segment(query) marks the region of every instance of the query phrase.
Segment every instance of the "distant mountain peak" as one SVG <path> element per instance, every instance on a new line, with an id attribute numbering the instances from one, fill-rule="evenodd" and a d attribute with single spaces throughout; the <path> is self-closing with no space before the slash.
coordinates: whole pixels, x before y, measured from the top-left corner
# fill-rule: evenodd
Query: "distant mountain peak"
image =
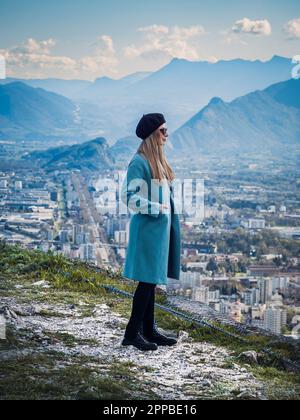
<path id="1" fill-rule="evenodd" d="M 224 103 L 225 102 L 221 99 L 223 98 L 217 97 L 213 97 L 210 101 L 208 105 L 208 106 L 212 105 L 216 105 L 220 103 Z"/>
<path id="2" fill-rule="evenodd" d="M 107 143 L 107 140 L 103 137 L 98 137 L 90 141 L 90 143 L 94 143 L 101 144 L 101 145 Z"/>
<path id="3" fill-rule="evenodd" d="M 76 107 L 74 103 L 68 99 L 55 93 L 47 91 L 41 88 L 34 88 L 20 81 L 16 81 L 11 83 L 0 86 L 0 108 L 1 130 L 0 137 L 12 137 L 17 139 L 21 138 L 23 139 L 35 137 L 47 137 L 49 138 L 58 136 L 68 137 L 74 133 L 74 131 L 78 132 L 78 125 L 75 118 Z"/>
<path id="4" fill-rule="evenodd" d="M 117 80 L 115 80 L 107 76 L 103 76 L 103 77 L 96 78 L 94 83 L 103 83 L 101 84 L 109 83 L 113 83 Z"/>
<path id="5" fill-rule="evenodd" d="M 32 88 L 22 81 L 17 81 L 19 80 L 15 81 L 14 81 L 6 85 L 3 86 L 7 86 L 9 88 L 20 88 L 30 90 L 30 89 L 34 89 L 36 88 Z"/>
<path id="6" fill-rule="evenodd" d="M 165 66 L 167 66 L 181 64 L 185 64 L 193 62 L 191 61 L 186 59 L 175 57 Z"/>
<path id="7" fill-rule="evenodd" d="M 188 60 L 177 57 L 175 57 L 170 61 L 173 62 L 188 61 Z"/>
<path id="8" fill-rule="evenodd" d="M 299 143 L 300 121 L 300 81 L 290 79 L 273 85 L 266 89 L 253 92 L 235 99 L 231 102 L 224 102 L 220 97 L 214 97 L 204 108 L 172 134 L 173 153 L 189 153 L 193 150 L 203 153 L 226 153 L 230 155 L 236 151 L 247 153 L 264 153 L 276 155 L 280 155 L 285 148 L 287 144 L 296 147 Z M 223 106 L 214 106 L 219 104 Z"/>
<path id="9" fill-rule="evenodd" d="M 292 59 L 292 58 L 285 57 L 277 55 L 275 55 L 267 62 L 270 63 L 274 64 L 279 64 L 283 63 L 282 64 L 286 63 L 290 61 L 291 63 Z"/>

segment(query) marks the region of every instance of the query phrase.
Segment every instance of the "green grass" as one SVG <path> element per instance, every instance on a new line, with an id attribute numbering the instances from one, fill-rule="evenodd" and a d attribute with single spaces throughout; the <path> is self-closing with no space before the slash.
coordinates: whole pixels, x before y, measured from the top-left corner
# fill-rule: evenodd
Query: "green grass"
<path id="1" fill-rule="evenodd" d="M 0 242 L 0 290 L 3 297 L 17 297 L 20 302 L 31 302 L 59 303 L 80 305 L 81 317 L 87 317 L 92 316 L 94 306 L 100 303 L 105 303 L 114 311 L 119 313 L 128 319 L 131 311 L 131 300 L 108 292 L 101 287 L 104 285 L 111 285 L 128 292 L 133 293 L 137 284 L 126 280 L 118 273 L 114 273 L 110 270 L 104 269 L 99 273 L 89 267 L 84 263 L 77 261 L 72 261 L 62 256 L 36 251 L 31 251 L 18 247 L 13 247 Z M 237 357 L 243 351 L 254 350 L 260 352 L 262 348 L 268 347 L 278 354 L 300 362 L 299 343 L 294 345 L 278 343 L 270 343 L 270 339 L 262 335 L 247 336 L 248 344 L 227 337 L 207 327 L 200 327 L 194 323 L 183 320 L 156 308 L 156 319 L 159 326 L 167 330 L 171 330 L 177 333 L 181 330 L 187 331 L 196 342 L 206 342 L 227 348 L 230 352 L 230 358 L 224 362 L 224 369 L 234 368 L 234 363 L 243 364 Z M 260 359 L 260 366 L 247 367 L 257 378 L 266 381 L 270 398 L 276 399 L 279 394 L 288 399 L 300 399 L 300 375 L 285 370 L 285 366 L 279 361 L 264 354 Z M 75 367 L 66 370 L 66 381 L 70 379 L 70 387 L 61 379 L 68 392 L 62 393 L 63 386 L 53 389 L 46 383 L 39 392 L 32 383 L 32 389 L 28 390 L 29 395 L 37 398 L 48 393 L 58 399 L 60 391 L 65 399 L 67 394 L 75 398 L 76 394 L 72 390 L 77 382 L 71 377 Z M 8 330 L 8 340 L 0 343 L 0 350 L 20 348 L 26 347 L 26 339 L 21 339 Z M 49 338 L 56 340 L 70 347 L 84 343 L 69 334 L 48 333 Z M 106 389 L 103 383 L 103 395 L 110 395 L 124 396 L 118 386 L 121 384 L 117 381 L 111 387 Z M 8 374 L 8 378 L 23 374 L 22 369 L 18 370 L 17 366 L 14 373 L 13 367 L 8 364 L 1 376 Z M 51 284 L 51 289 L 34 288 L 31 284 L 40 280 L 45 280 Z M 61 314 L 45 310 L 40 316 L 60 318 Z M 22 395 L 21 390 L 12 391 L 13 386 L 8 384 L 6 396 L 11 391 L 13 396 Z M 100 399 L 102 394 L 96 395 L 88 389 L 82 390 L 81 398 L 92 394 Z M 159 294 L 156 298 L 157 303 L 165 304 L 166 300 L 165 296 Z M 78 368 L 83 377 L 88 377 L 88 372 L 76 365 L 77 361 L 74 365 Z M 129 367 L 124 367 L 118 372 L 112 371 L 112 377 L 124 369 L 127 376 Z M 221 325 L 223 329 L 235 333 L 233 327 Z M 31 368 L 36 362 L 25 365 L 30 377 Z M 50 369 L 49 377 L 53 374 L 55 379 L 56 372 Z M 23 289 L 16 289 L 15 285 L 21 285 Z M 96 345 L 96 342 L 89 342 L 85 344 Z M 35 343 L 31 343 L 31 347 L 35 348 Z M 31 381 L 24 386 L 28 387 Z"/>
<path id="2" fill-rule="evenodd" d="M 106 368 L 99 364 L 99 360 L 85 357 L 66 357 L 57 353 L 50 354 L 35 353 L 14 360 L 10 360 L 0 363 L 0 400 L 48 400 L 75 399 L 84 400 L 115 400 L 120 399 L 143 398 L 147 395 L 158 398 L 150 389 L 142 391 L 143 385 L 135 378 L 134 364 L 115 362 Z M 92 366 L 88 365 L 93 362 Z"/>

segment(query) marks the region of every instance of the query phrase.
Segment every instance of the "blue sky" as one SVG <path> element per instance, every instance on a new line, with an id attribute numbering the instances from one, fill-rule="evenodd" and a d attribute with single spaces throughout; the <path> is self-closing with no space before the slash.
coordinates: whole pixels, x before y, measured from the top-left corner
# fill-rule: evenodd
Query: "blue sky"
<path id="1" fill-rule="evenodd" d="M 49 2 L 45 0 L 1 0 L 0 13 L 0 53 L 6 57 L 8 75 L 20 77 L 55 77 L 91 79 L 106 75 L 114 78 L 118 78 L 137 71 L 153 71 L 168 63 L 174 56 L 191 60 L 206 60 L 213 61 L 236 58 L 267 60 L 275 54 L 290 57 L 300 54 L 300 0 L 210 0 L 153 0 L 149 2 L 133 0 L 72 0 L 53 0 Z"/>

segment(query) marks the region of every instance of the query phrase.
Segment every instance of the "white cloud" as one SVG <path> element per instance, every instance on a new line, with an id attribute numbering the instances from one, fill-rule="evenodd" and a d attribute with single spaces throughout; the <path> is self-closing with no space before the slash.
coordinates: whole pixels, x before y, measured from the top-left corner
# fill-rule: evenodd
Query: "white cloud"
<path id="1" fill-rule="evenodd" d="M 6 59 L 7 67 L 12 73 L 16 73 L 19 69 L 23 69 L 29 66 L 33 71 L 34 76 L 34 69 L 56 68 L 67 69 L 76 65 L 76 61 L 71 58 L 64 56 L 56 56 L 51 54 L 51 49 L 57 44 L 52 38 L 42 41 L 38 41 L 32 38 L 30 38 L 21 44 L 5 50 L 1 50 L 1 52 Z"/>
<path id="2" fill-rule="evenodd" d="M 249 45 L 241 35 L 246 34 L 254 35 L 269 36 L 272 32 L 272 28 L 270 22 L 267 20 L 251 20 L 247 18 L 245 18 L 236 21 L 231 28 L 218 32 L 223 36 L 222 43 L 227 45 L 236 44 L 240 44 L 244 46 Z"/>
<path id="3" fill-rule="evenodd" d="M 272 28 L 270 22 L 267 20 L 249 20 L 251 19 L 245 17 L 243 19 L 236 21 L 232 27 L 232 32 L 235 33 L 239 34 L 243 33 L 247 34 L 258 35 L 269 36 L 272 32 Z"/>
<path id="4" fill-rule="evenodd" d="M 200 37 L 206 33 L 203 27 L 199 25 L 196 25 L 188 27 L 182 27 L 176 26 L 170 27 L 154 24 L 149 26 L 139 28 L 138 31 L 144 33 L 144 40 L 141 46 L 131 45 L 124 48 L 124 53 L 126 57 L 131 59 L 141 57 L 152 59 L 157 56 L 173 57 L 182 58 L 190 60 L 197 60 L 201 59 L 198 42 Z"/>
<path id="5" fill-rule="evenodd" d="M 56 46 L 56 41 L 52 38 L 40 41 L 30 38 L 19 45 L 4 50 L 0 50 L 6 61 L 8 71 L 11 76 L 18 76 L 21 69 L 22 75 L 26 74 L 26 77 L 42 77 L 41 68 L 46 75 L 48 70 L 58 72 L 60 71 L 67 72 L 69 76 L 76 76 L 91 78 L 98 77 L 108 72 L 115 73 L 118 62 L 112 38 L 106 35 L 101 35 L 93 45 L 93 49 L 90 55 L 85 56 L 77 60 L 67 56 L 60 56 L 53 54 L 52 49 Z"/>
<path id="6" fill-rule="evenodd" d="M 7 50 L 3 52 L 8 67 L 15 67 L 15 70 L 18 70 L 18 68 L 23 68 L 27 66 L 30 66 L 34 68 L 44 68 L 48 67 L 59 68 L 65 68 L 67 69 L 76 65 L 76 61 L 68 57 L 43 54 L 15 54 Z"/>
<path id="7" fill-rule="evenodd" d="M 113 41 L 111 37 L 106 35 L 103 35 L 99 37 L 94 45 L 94 50 L 91 55 L 86 56 L 79 60 L 78 64 L 80 69 L 84 72 L 92 74 L 96 76 L 102 74 L 106 72 L 116 73 L 116 67 L 119 62 L 116 56 L 116 52 L 115 50 Z"/>
<path id="8" fill-rule="evenodd" d="M 296 18 L 298 19 L 293 19 L 286 23 L 286 25 L 284 25 L 284 30 L 288 35 L 289 39 L 296 39 L 300 38 L 300 18 Z"/>
<path id="9" fill-rule="evenodd" d="M 11 53 L 18 54 L 49 54 L 51 49 L 52 48 L 56 45 L 56 41 L 55 40 L 51 38 L 47 40 L 42 41 L 38 41 L 32 38 L 29 38 L 19 46 L 17 46 L 11 49 Z"/>

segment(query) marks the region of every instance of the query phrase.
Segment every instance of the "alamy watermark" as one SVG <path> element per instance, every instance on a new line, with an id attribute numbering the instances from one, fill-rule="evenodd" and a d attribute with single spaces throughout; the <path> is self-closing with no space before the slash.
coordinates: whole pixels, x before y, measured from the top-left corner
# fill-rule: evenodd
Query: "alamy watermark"
<path id="1" fill-rule="evenodd" d="M 5 57 L 0 54 L 0 79 L 6 79 L 6 62 Z"/>
<path id="2" fill-rule="evenodd" d="M 183 214 L 188 217 L 195 218 L 201 222 L 204 218 L 204 179 L 200 178 L 193 178 L 185 179 L 175 178 L 170 184 L 165 180 L 160 182 L 152 178 L 150 186 L 143 178 L 138 178 L 127 180 L 126 171 L 118 171 L 118 179 L 104 178 L 99 179 L 95 186 L 98 195 L 98 206 L 107 213 L 113 215 L 123 215 L 128 214 L 128 210 L 134 213 L 148 214 L 149 215 L 162 213 L 168 215 L 171 211 L 175 214 Z"/>
<path id="3" fill-rule="evenodd" d="M 0 340 L 5 340 L 6 338 L 6 321 L 4 316 L 2 315 L 0 315 Z"/>
<path id="4" fill-rule="evenodd" d="M 292 64 L 296 64 L 292 69 L 291 76 L 292 74 L 292 78 L 298 80 L 300 77 L 300 55 L 294 55 L 292 59 Z"/>
<path id="5" fill-rule="evenodd" d="M 295 324 L 295 326 L 292 331 L 292 336 L 296 339 L 300 339 L 300 315 L 297 315 L 293 318 L 292 323 L 293 324 Z"/>

